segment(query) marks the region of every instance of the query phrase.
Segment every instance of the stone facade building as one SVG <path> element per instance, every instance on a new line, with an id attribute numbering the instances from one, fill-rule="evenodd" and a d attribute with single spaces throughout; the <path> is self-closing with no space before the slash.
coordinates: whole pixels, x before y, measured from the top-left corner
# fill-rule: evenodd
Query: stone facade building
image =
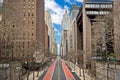
<path id="1" fill-rule="evenodd" d="M 64 16 L 63 14 L 62 25 L 62 34 L 61 32 L 62 36 L 62 42 L 61 40 L 62 53 L 61 51 L 62 55 L 62 56 L 66 56 L 68 52 L 68 40 L 67 40 L 69 28 L 69 18 L 67 10 L 66 9 Z"/>
<path id="2" fill-rule="evenodd" d="M 48 27 L 48 36 L 49 46 L 49 50 L 51 53 L 55 53 L 54 50 L 55 46 L 54 48 L 54 43 L 56 43 L 55 38 L 55 31 L 52 25 L 52 20 L 50 12 L 47 10 L 45 10 L 45 22 Z"/>
<path id="3" fill-rule="evenodd" d="M 81 50 L 82 52 L 80 53 L 83 53 L 83 58 L 84 64 L 87 68 L 87 65 L 90 65 L 92 61 L 92 57 L 95 56 L 96 56 L 101 53 L 99 49 L 101 49 L 102 53 L 102 55 L 104 55 L 108 54 L 103 51 L 106 50 L 110 53 L 111 52 L 112 54 L 114 50 L 113 47 L 114 46 L 110 47 L 107 45 L 108 43 L 112 45 L 113 40 L 112 42 L 112 39 L 111 42 L 106 42 L 105 44 L 105 42 L 108 37 L 107 33 L 105 33 L 104 28 L 104 21 L 99 17 L 104 17 L 106 15 L 110 14 L 110 13 L 112 10 L 113 6 L 113 2 L 111 1 L 107 1 L 103 2 L 99 1 L 93 1 L 87 0 L 89 1 L 85 1 L 76 18 L 77 30 L 76 35 L 77 33 L 77 37 L 75 38 L 77 41 L 77 50 Z M 97 27 L 98 26 L 100 27 Z"/>
<path id="4" fill-rule="evenodd" d="M 115 0 L 114 3 L 114 12 L 113 10 L 114 16 L 114 36 L 115 40 L 114 38 L 115 42 L 115 46 L 114 50 L 115 48 L 115 53 L 117 60 L 120 60 L 120 40 L 119 42 L 120 38 L 120 27 L 119 29 L 120 23 L 120 13 L 119 15 L 120 11 L 120 1 L 119 0 Z"/>

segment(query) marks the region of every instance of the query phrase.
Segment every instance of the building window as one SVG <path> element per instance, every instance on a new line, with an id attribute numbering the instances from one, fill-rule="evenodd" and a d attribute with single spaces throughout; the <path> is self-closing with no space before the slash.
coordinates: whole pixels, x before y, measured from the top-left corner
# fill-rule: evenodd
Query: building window
<path id="1" fill-rule="evenodd" d="M 23 9 L 23 13 L 25 14 L 25 9 Z"/>
<path id="2" fill-rule="evenodd" d="M 31 11 L 34 12 L 34 10 Z"/>
<path id="3" fill-rule="evenodd" d="M 100 8 L 100 4 L 86 4 L 85 7 L 88 8 Z"/>
<path id="4" fill-rule="evenodd" d="M 34 23 L 32 20 L 32 25 L 33 27 Z"/>
<path id="5" fill-rule="evenodd" d="M 32 6 L 34 4 L 34 0 L 32 2 Z"/>
<path id="6" fill-rule="evenodd" d="M 25 18 L 25 13 L 23 15 Z"/>
<path id="7" fill-rule="evenodd" d="M 25 44 L 23 41 L 23 46 Z"/>
<path id="8" fill-rule="evenodd" d="M 15 27 L 15 25 L 12 26 Z"/>
<path id="9" fill-rule="evenodd" d="M 25 16 L 23 20 L 26 20 Z"/>
<path id="10" fill-rule="evenodd" d="M 25 33 L 22 34 L 25 36 Z"/>
<path id="11" fill-rule="evenodd" d="M 33 4 L 32 9 L 34 9 L 34 5 Z"/>
<path id="12" fill-rule="evenodd" d="M 29 47 L 29 41 L 28 43 L 28 49 Z"/>
<path id="13" fill-rule="evenodd" d="M 23 58 L 24 56 L 24 54 L 22 54 Z M 24 51 L 22 52 L 24 53 Z"/>
<path id="14" fill-rule="evenodd" d="M 32 17 L 32 20 L 34 20 L 34 17 Z"/>
<path id="15" fill-rule="evenodd" d="M 32 35 L 33 37 L 33 32 Z"/>
<path id="16" fill-rule="evenodd" d="M 28 8 L 30 9 L 31 6 L 29 4 Z"/>
<path id="17" fill-rule="evenodd" d="M 30 25 L 30 21 L 28 21 L 28 25 Z"/>
<path id="18" fill-rule="evenodd" d="M 30 13 L 28 13 L 28 16 L 30 16 Z"/>
<path id="19" fill-rule="evenodd" d="M 27 4 L 23 3 L 23 9 L 27 8 L 24 6 Z"/>
<path id="20" fill-rule="evenodd" d="M 31 57 L 29 55 L 26 56 Z"/>
<path id="21" fill-rule="evenodd" d="M 31 15 L 34 16 L 34 14 Z"/>

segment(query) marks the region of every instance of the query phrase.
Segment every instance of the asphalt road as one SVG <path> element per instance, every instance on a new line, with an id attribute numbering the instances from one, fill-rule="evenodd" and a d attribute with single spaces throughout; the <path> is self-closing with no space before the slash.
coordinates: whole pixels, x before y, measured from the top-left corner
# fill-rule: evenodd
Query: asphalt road
<path id="1" fill-rule="evenodd" d="M 66 79 L 62 65 L 62 61 L 61 60 L 57 60 L 54 71 L 53 75 L 52 80 L 66 80 Z M 39 80 L 43 80 L 44 77 L 47 72 L 46 70 L 40 77 Z M 75 74 L 77 73 L 71 72 L 74 77 L 76 80 L 80 80 L 78 76 Z M 71 71 L 70 67 L 69 70 Z"/>
<path id="2" fill-rule="evenodd" d="M 47 72 L 48 71 L 44 71 L 43 73 L 38 80 L 43 80 L 44 77 Z"/>
<path id="3" fill-rule="evenodd" d="M 62 66 L 62 62 L 59 60 L 58 60 L 55 67 L 54 73 L 52 79 L 53 80 L 66 80 L 66 79 Z"/>

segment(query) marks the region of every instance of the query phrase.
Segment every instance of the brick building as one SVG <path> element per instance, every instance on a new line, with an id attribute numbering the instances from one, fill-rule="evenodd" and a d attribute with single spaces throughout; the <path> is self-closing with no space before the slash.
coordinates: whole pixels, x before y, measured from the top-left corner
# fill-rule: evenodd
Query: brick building
<path id="1" fill-rule="evenodd" d="M 48 42 L 49 44 L 48 33 L 48 27 L 46 23 L 45 26 L 45 49 L 49 50 L 47 49 L 49 49 L 49 45 Z"/>
<path id="2" fill-rule="evenodd" d="M 39 43 L 41 43 L 44 48 L 45 44 L 45 34 L 44 11 L 44 0 L 12 0 L 3 0 L 3 8 L 4 12 L 3 13 L 3 18 L 4 22 L 3 27 L 9 27 L 4 29 L 3 34 L 4 36 L 0 39 L 2 40 L 1 43 L 2 45 L 2 41 L 4 42 L 3 46 L 12 46 L 12 49 L 9 50 L 9 54 L 6 49 L 6 47 L 4 50 L 4 47 L 0 50 L 3 51 L 3 52 L 1 56 L 4 57 L 8 57 L 19 60 L 22 59 L 27 60 L 33 56 L 35 48 L 34 46 L 36 42 Z M 8 45 L 9 44 L 11 45 Z"/>

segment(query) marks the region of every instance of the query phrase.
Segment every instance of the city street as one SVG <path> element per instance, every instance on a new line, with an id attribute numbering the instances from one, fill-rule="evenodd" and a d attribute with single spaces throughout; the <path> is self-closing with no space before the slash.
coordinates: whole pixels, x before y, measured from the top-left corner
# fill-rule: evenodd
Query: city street
<path id="1" fill-rule="evenodd" d="M 16 0 L 0 0 L 0 80 L 120 80 L 120 0 Z"/>
<path id="2" fill-rule="evenodd" d="M 47 71 L 46 71 L 40 76 L 39 80 L 80 80 L 78 76 L 74 73 L 71 72 L 70 67 L 69 69 L 67 65 L 66 65 L 64 60 L 63 60 L 57 59 L 59 60 L 54 61 Z"/>

